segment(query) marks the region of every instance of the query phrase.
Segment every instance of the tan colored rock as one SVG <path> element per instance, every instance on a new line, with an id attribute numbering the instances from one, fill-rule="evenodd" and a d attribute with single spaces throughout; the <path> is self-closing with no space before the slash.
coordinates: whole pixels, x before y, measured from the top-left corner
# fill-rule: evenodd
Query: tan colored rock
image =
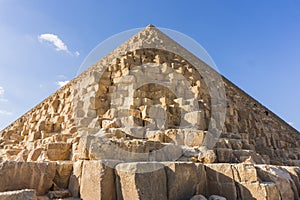
<path id="1" fill-rule="evenodd" d="M 29 154 L 28 155 L 27 160 L 28 162 L 32 161 L 36 161 L 39 157 L 41 153 L 43 150 L 42 148 L 38 148 L 31 150 Z"/>
<path id="2" fill-rule="evenodd" d="M 204 140 L 205 134 L 203 130 L 191 129 L 184 129 L 185 136 L 184 140 L 184 144 L 188 146 L 200 146 L 202 145 Z"/>
<path id="3" fill-rule="evenodd" d="M 73 170 L 70 176 L 69 182 L 68 189 L 73 197 L 79 197 L 80 195 L 80 187 L 82 175 L 82 171 L 83 163 L 85 161 L 80 160 L 73 163 Z"/>
<path id="4" fill-rule="evenodd" d="M 198 160 L 203 163 L 214 163 L 216 159 L 216 155 L 214 151 L 212 150 L 207 149 L 205 146 L 201 146 L 199 149 L 199 151 Z"/>
<path id="5" fill-rule="evenodd" d="M 213 195 L 218 195 L 226 197 L 228 199 L 237 199 L 237 194 L 233 173 L 230 164 L 221 163 L 223 164 L 205 164 L 207 180 L 207 192 L 208 196 Z"/>
<path id="6" fill-rule="evenodd" d="M 204 175 L 205 178 L 205 171 L 201 171 L 200 166 L 198 166 L 194 163 L 190 162 L 166 162 L 162 164 L 166 165 L 165 166 L 167 177 L 168 198 L 176 200 L 192 198 L 194 194 L 196 194 L 198 189 L 203 189 L 205 192 L 205 184 L 200 184 L 203 183 L 201 179 Z"/>
<path id="7" fill-rule="evenodd" d="M 5 191 L 9 191 L 23 189 L 35 189 L 38 196 L 39 195 L 43 195 L 49 190 L 52 185 L 55 174 L 56 168 L 56 163 L 50 162 L 37 163 L 31 162 L 22 162 L 7 161 L 0 163 L 0 174 L 1 172 L 0 190 L 1 192 Z"/>
<path id="8" fill-rule="evenodd" d="M 23 189 L 25 190 L 20 190 L 4 192 L 0 192 L 0 200 L 32 200 L 37 200 L 36 191 L 32 189 Z"/>
<path id="9" fill-rule="evenodd" d="M 119 162 L 117 161 L 112 161 L 108 160 L 106 161 L 100 160 L 102 161 L 99 160 L 95 161 L 84 161 L 83 165 L 82 174 L 82 178 L 80 186 L 80 190 L 81 198 L 88 200 L 95 200 L 100 199 L 111 200 L 116 199 L 116 193 L 115 178 L 114 171 L 113 167 Z"/>
<path id="10" fill-rule="evenodd" d="M 70 155 L 71 145 L 70 143 L 62 142 L 58 142 L 54 143 L 49 143 L 47 146 L 47 155 L 50 161 L 51 160 L 55 161 L 58 160 L 66 160 L 70 159 Z"/>
<path id="11" fill-rule="evenodd" d="M 68 188 L 70 176 L 73 168 L 73 163 L 70 161 L 58 161 L 56 167 L 56 173 L 54 179 L 54 183 L 60 188 L 64 189 Z"/>
<path id="12" fill-rule="evenodd" d="M 155 200 L 159 199 L 162 200 L 167 199 L 167 180 L 165 170 L 163 164 L 152 162 L 154 163 L 148 162 L 150 163 L 121 163 L 116 166 L 117 182 L 117 187 L 118 199 L 130 200 L 133 199 L 144 199 Z"/>
<path id="13" fill-rule="evenodd" d="M 295 191 L 297 191 L 295 184 L 292 179 L 288 172 L 289 171 L 284 170 L 279 167 L 270 165 L 255 165 L 256 169 L 257 169 L 257 173 L 260 179 L 265 182 L 274 182 L 283 200 L 286 199 L 292 199 L 296 198 L 297 194 L 295 194 Z"/>
<path id="14" fill-rule="evenodd" d="M 297 193 L 300 194 L 300 169 L 299 167 L 291 166 L 283 166 L 280 168 L 282 168 L 286 170 L 287 170 L 294 182 L 297 189 Z"/>

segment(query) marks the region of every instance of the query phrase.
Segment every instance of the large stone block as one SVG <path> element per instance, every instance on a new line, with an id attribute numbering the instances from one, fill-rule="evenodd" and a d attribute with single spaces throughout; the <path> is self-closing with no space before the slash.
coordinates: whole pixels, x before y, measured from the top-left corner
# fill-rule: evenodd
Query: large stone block
<path id="1" fill-rule="evenodd" d="M 203 177 L 203 173 L 205 174 L 205 171 L 201 171 L 200 166 L 198 166 L 194 163 L 190 162 L 164 162 L 166 163 L 162 163 L 167 167 L 165 167 L 167 175 L 167 177 L 168 199 L 181 200 L 187 199 L 188 200 L 194 196 L 196 193 L 197 195 L 198 190 L 203 190 L 205 191 L 205 185 L 201 183 L 203 178 L 205 182 L 205 175 Z"/>
<path id="2" fill-rule="evenodd" d="M 298 194 L 295 192 L 297 192 L 297 188 L 293 180 L 287 170 L 281 168 L 277 166 L 267 165 L 255 165 L 256 169 L 257 169 L 257 173 L 260 179 L 265 182 L 273 182 L 275 183 L 278 190 L 282 199 L 285 200 L 297 198 Z"/>
<path id="3" fill-rule="evenodd" d="M 68 189 L 73 197 L 79 197 L 80 195 L 80 186 L 82 174 L 82 170 L 83 162 L 85 161 L 80 160 L 73 163 L 73 170 L 70 176 L 69 182 Z"/>
<path id="4" fill-rule="evenodd" d="M 56 167 L 56 163 L 52 162 L 45 162 L 41 163 L 35 162 L 22 162 L 6 161 L 1 163 L 0 164 L 0 175 L 1 179 L 0 184 L 0 192 L 16 190 L 25 189 L 35 189 L 38 195 L 42 195 L 46 193 L 50 189 L 53 184 L 53 180 L 55 176 Z"/>
<path id="5" fill-rule="evenodd" d="M 80 188 L 81 199 L 92 200 L 102 199 L 105 200 L 112 200 L 116 199 L 116 195 L 115 176 L 113 167 L 118 163 L 118 161 L 106 160 L 99 160 L 95 161 L 84 161 L 82 171 L 82 178 Z"/>
<path id="6" fill-rule="evenodd" d="M 134 163 L 121 163 L 116 166 L 117 180 L 117 187 L 118 199 L 130 200 L 134 199 L 138 199 L 157 200 L 157 199 L 164 200 L 168 199 L 167 196 L 167 181 L 165 169 L 163 164 L 154 162 L 143 163 L 136 162 Z"/>
<path id="7" fill-rule="evenodd" d="M 58 161 L 56 167 L 56 173 L 54 179 L 54 183 L 60 188 L 64 188 L 64 189 L 68 188 L 70 176 L 73 168 L 73 163 L 70 161 Z"/>
<path id="8" fill-rule="evenodd" d="M 207 196 L 214 195 L 214 194 L 226 197 L 228 199 L 237 199 L 237 193 L 234 179 L 233 172 L 231 166 L 231 164 L 227 164 L 223 163 L 221 164 L 205 164 L 207 180 Z"/>
<path id="9" fill-rule="evenodd" d="M 71 147 L 71 143 L 62 142 L 58 142 L 56 143 L 49 143 L 47 146 L 47 155 L 50 161 L 51 160 L 55 161 L 58 160 L 66 160 L 70 159 Z"/>

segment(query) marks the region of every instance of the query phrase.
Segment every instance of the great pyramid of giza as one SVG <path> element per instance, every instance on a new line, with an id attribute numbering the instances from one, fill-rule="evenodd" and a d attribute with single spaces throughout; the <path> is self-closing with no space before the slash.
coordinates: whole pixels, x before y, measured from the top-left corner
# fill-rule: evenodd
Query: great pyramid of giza
<path id="1" fill-rule="evenodd" d="M 205 63 L 158 29 L 150 25 L 124 43 L 0 132 L 0 199 L 152 199 L 275 199 L 298 199 L 300 194 L 300 165 L 299 132 Z"/>

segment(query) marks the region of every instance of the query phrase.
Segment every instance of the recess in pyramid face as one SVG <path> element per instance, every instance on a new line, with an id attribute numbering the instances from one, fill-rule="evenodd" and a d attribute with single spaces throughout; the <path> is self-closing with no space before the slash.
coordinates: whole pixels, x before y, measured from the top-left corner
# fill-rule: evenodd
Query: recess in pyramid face
<path id="1" fill-rule="evenodd" d="M 202 130 L 208 130 L 210 115 L 210 96 L 208 92 L 207 87 L 201 76 L 189 62 L 177 55 L 163 50 L 151 49 L 140 49 L 132 52 L 128 52 L 124 55 L 116 59 L 107 68 L 100 79 L 95 99 L 95 105 L 101 128 L 121 128 L 144 127 L 145 131 L 150 130 L 164 130 L 172 128 L 177 128 L 192 127 Z"/>

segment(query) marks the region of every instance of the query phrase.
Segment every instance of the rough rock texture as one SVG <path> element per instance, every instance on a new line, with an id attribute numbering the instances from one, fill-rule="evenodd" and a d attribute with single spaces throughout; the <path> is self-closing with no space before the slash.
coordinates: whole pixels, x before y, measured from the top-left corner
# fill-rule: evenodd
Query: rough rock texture
<path id="1" fill-rule="evenodd" d="M 299 132 L 286 123 L 273 113 L 199 59 L 172 40 L 153 26 L 148 26 L 112 52 L 0 132 L 0 192 L 24 189 L 34 189 L 40 199 L 73 197 L 87 199 L 223 199 L 298 199 L 300 192 L 300 168 Z M 26 191 L 19 193 L 15 195 L 27 195 Z M 216 98 L 215 93 L 224 100 Z"/>
<path id="2" fill-rule="evenodd" d="M 24 199 L 33 200 L 37 200 L 37 198 L 35 190 L 29 189 L 24 189 L 26 190 L 21 190 L 5 192 L 0 192 L 0 200 L 19 200 Z"/>
<path id="3" fill-rule="evenodd" d="M 167 199 L 167 179 L 166 174 L 164 169 L 164 165 L 157 163 L 124 163 L 117 165 L 116 169 L 117 173 L 117 185 L 118 199 L 147 199 L 151 200 L 160 199 L 162 200 Z"/>
<path id="4" fill-rule="evenodd" d="M 98 160 L 96 161 L 84 161 L 83 166 L 82 173 L 82 177 L 80 190 L 81 198 L 88 200 L 104 199 L 105 200 L 112 200 L 116 199 L 116 194 L 115 179 L 113 167 L 117 164 L 118 164 L 118 161 L 104 161 Z"/>
<path id="5" fill-rule="evenodd" d="M 16 190 L 25 189 L 35 189 L 38 195 L 42 195 L 47 193 L 52 185 L 55 176 L 56 168 L 56 163 L 48 162 L 37 163 L 27 162 L 22 162 L 7 161 L 0 163 L 0 175 L 1 179 L 0 184 L 0 192 Z"/>

